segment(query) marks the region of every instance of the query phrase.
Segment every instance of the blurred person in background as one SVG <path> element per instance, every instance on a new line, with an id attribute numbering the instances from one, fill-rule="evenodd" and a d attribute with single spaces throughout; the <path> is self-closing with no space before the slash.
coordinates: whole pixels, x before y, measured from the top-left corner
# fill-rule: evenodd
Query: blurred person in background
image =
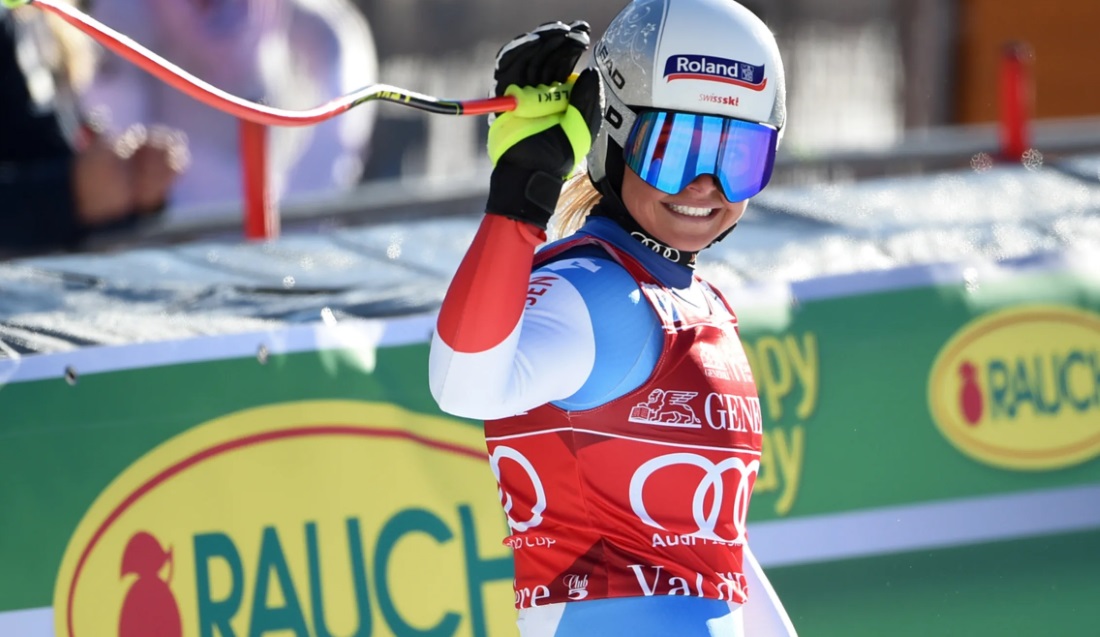
<path id="1" fill-rule="evenodd" d="M 248 100 L 286 109 L 311 108 L 377 80 L 377 58 L 372 35 L 364 16 L 347 0 L 95 0 L 90 7 L 91 15 L 211 85 Z M 238 120 L 199 102 L 112 53 L 104 51 L 94 79 L 83 96 L 90 108 L 105 121 L 110 131 L 121 131 L 135 124 L 162 122 L 185 131 L 193 160 L 191 169 L 176 183 L 170 194 L 169 217 L 187 208 L 193 216 L 208 213 L 221 204 L 240 201 L 242 192 Z M 296 128 L 271 128 L 268 139 L 268 163 L 271 192 L 275 196 L 330 192 L 350 188 L 358 182 L 374 118 L 374 107 L 367 104 L 317 126 Z"/>
<path id="2" fill-rule="evenodd" d="M 89 40 L 55 18 L 30 8 L 0 9 L 0 120 L 4 126 L 0 139 L 0 254 L 9 255 L 78 247 L 93 232 L 132 225 L 135 220 L 152 215 L 163 208 L 169 187 L 187 164 L 186 148 L 179 134 L 161 127 L 128 129 L 116 137 L 101 135 L 85 120 L 74 92 L 91 74 L 93 56 Z"/>

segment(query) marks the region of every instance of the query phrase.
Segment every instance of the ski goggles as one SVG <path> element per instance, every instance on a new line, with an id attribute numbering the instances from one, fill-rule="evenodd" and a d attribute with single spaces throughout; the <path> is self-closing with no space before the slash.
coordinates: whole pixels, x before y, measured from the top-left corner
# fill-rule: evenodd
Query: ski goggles
<path id="1" fill-rule="evenodd" d="M 651 110 L 638 113 L 624 149 L 626 164 L 648 184 L 668 194 L 677 194 L 700 175 L 715 175 L 728 202 L 739 202 L 755 196 L 766 186 L 772 175 L 779 131 L 769 126 L 726 117 Z"/>

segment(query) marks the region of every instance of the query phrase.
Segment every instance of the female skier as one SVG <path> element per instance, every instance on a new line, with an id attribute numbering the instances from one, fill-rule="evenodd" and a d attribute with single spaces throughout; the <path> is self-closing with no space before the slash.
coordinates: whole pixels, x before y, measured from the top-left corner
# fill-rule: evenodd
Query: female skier
<path id="1" fill-rule="evenodd" d="M 494 165 L 484 220 L 449 289 L 440 313 L 430 355 L 430 385 L 442 410 L 484 421 L 489 458 L 512 534 L 504 542 L 514 550 L 516 608 L 522 637 L 635 636 L 766 637 L 794 635 L 794 628 L 748 547 L 745 522 L 761 451 L 761 409 L 733 312 L 720 293 L 693 273 L 696 253 L 728 234 L 769 179 L 785 115 L 784 71 L 773 35 L 751 12 L 731 0 L 635 0 L 616 17 L 593 51 L 591 68 L 570 75 L 589 42 L 588 24 L 546 24 L 504 45 L 497 57 L 494 92 L 516 96 L 519 108 L 492 121 L 487 145 Z M 558 217 L 566 237 L 537 252 L 568 177 L 587 153 L 588 172 L 569 183 Z"/>

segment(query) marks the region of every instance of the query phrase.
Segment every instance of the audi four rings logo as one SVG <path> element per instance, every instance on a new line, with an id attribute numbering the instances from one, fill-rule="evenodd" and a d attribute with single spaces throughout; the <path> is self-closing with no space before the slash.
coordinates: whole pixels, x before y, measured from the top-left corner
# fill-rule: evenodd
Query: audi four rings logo
<path id="1" fill-rule="evenodd" d="M 696 454 L 688 453 L 674 453 L 649 460 L 638 468 L 631 480 L 629 491 L 630 501 L 635 514 L 647 525 L 663 530 L 669 530 L 650 515 L 644 503 L 644 490 L 647 480 L 661 469 L 685 465 L 697 467 L 705 472 L 696 488 L 692 501 L 692 513 L 697 530 L 686 535 L 702 539 L 725 543 L 741 543 L 744 536 L 750 495 L 750 477 L 756 475 L 759 469 L 759 460 L 753 460 L 747 464 L 739 458 L 729 458 L 717 463 Z M 722 537 L 718 532 L 719 516 L 727 500 L 726 487 L 723 477 L 729 471 L 735 471 L 738 478 L 732 494 L 733 523 L 735 535 L 731 538 Z M 705 510 L 707 495 L 712 493 L 709 510 Z"/>
<path id="2" fill-rule="evenodd" d="M 506 446 L 498 446 L 493 451 L 489 459 L 491 469 L 498 483 L 498 494 L 502 502 L 509 526 L 516 532 L 523 532 L 540 525 L 543 520 L 542 513 L 546 510 L 547 501 L 544 487 L 539 476 L 531 462 L 521 452 Z M 511 515 L 514 503 L 511 495 L 505 492 L 501 478 L 500 462 L 503 457 L 515 462 L 524 470 L 532 484 L 535 494 L 536 501 L 531 508 L 529 520 L 517 521 Z"/>
<path id="3" fill-rule="evenodd" d="M 680 251 L 674 248 L 665 245 L 639 232 L 634 231 L 632 236 L 654 252 L 662 255 L 667 259 L 677 261 L 680 259 Z"/>

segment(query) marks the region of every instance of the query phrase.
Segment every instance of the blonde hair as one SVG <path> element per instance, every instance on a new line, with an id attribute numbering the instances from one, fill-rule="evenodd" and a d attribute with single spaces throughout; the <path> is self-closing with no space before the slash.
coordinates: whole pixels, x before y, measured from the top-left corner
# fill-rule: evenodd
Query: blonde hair
<path id="1" fill-rule="evenodd" d="M 558 239 L 571 235 L 583 225 L 591 209 L 601 200 L 602 196 L 593 185 L 586 171 L 580 170 L 565 184 L 554 215 L 551 221 L 551 234 L 553 239 Z"/>

